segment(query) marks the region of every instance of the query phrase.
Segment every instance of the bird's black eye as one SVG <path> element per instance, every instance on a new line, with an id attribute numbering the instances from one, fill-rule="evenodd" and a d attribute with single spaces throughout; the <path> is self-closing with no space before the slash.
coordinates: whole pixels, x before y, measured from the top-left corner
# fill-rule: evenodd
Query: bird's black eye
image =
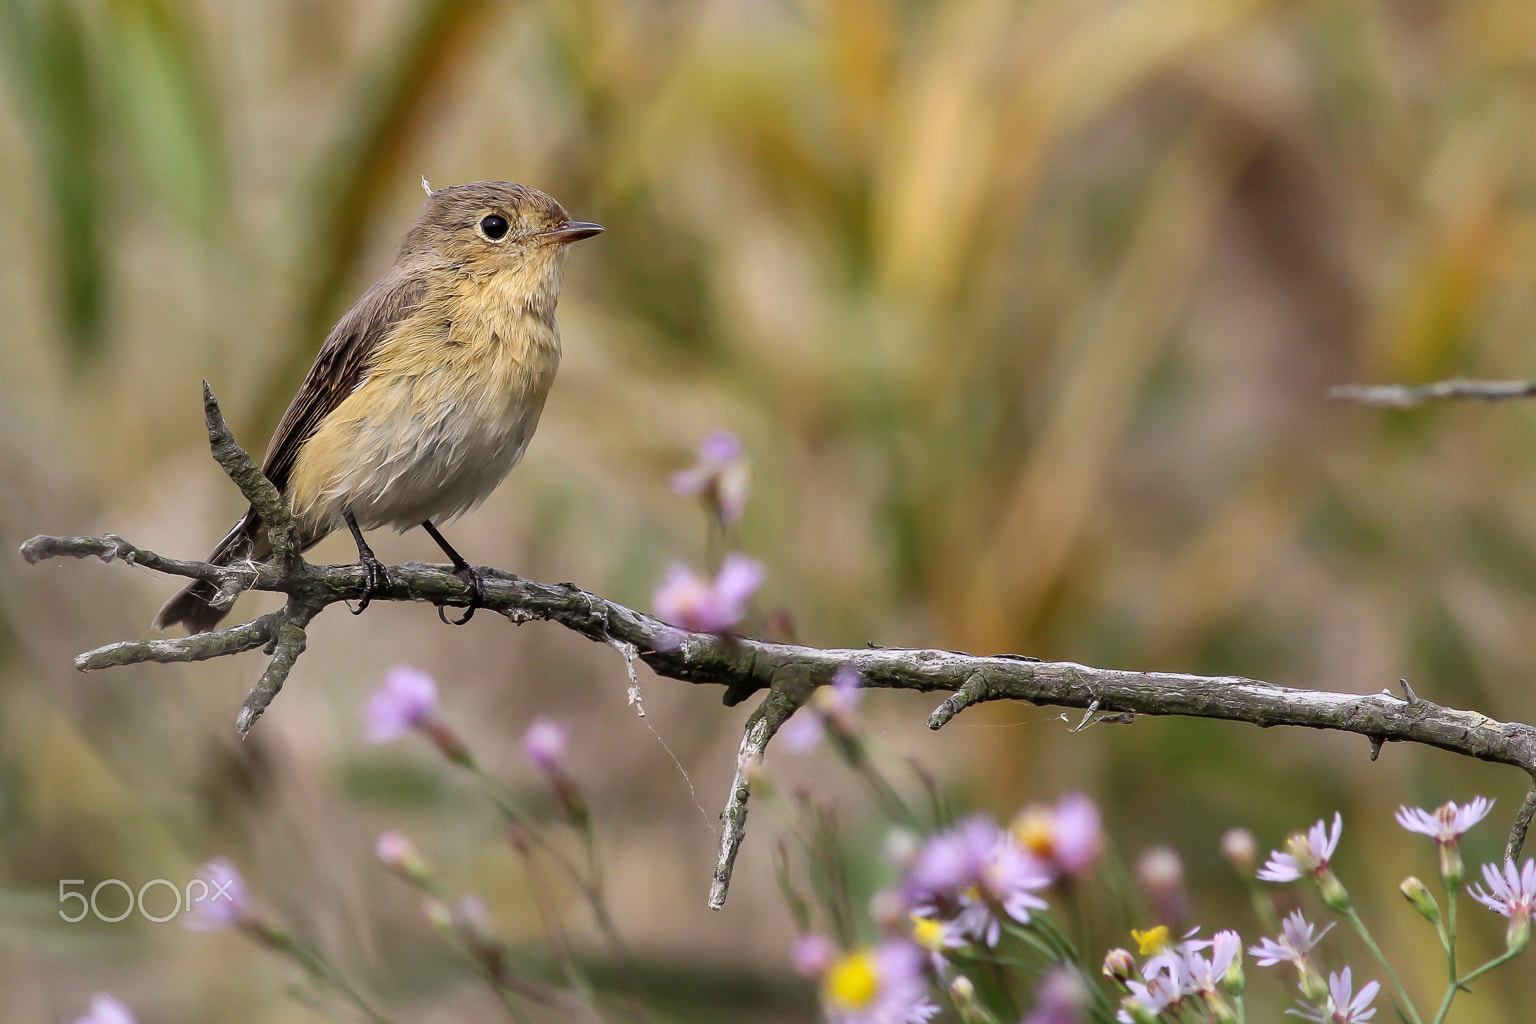
<path id="1" fill-rule="evenodd" d="M 504 236 L 509 229 L 508 220 L 498 215 L 493 214 L 485 217 L 480 223 L 480 227 L 485 236 L 493 240 L 498 240 Z"/>

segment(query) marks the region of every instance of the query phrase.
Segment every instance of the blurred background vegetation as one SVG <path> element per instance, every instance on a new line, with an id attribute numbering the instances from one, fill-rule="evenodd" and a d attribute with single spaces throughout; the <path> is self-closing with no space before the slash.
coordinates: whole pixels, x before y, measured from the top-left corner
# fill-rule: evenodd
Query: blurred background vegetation
<path id="1" fill-rule="evenodd" d="M 703 560 L 704 518 L 665 484 L 708 429 L 737 431 L 755 463 L 741 543 L 769 567 L 762 609 L 785 608 L 805 643 L 935 645 L 1117 666 L 1249 675 L 1298 686 L 1369 692 L 1408 676 L 1420 694 L 1504 719 L 1536 719 L 1536 407 L 1525 403 L 1387 412 L 1328 404 L 1325 387 L 1342 381 L 1529 376 L 1536 314 L 1536 7 L 1525 0 L 1441 4 L 1360 0 L 330 0 L 0 0 L 0 550 L 35 534 L 114 531 L 176 556 L 202 556 L 242 507 L 203 444 L 198 381 L 210 379 L 246 446 L 259 451 L 330 324 L 385 267 L 422 202 L 419 181 L 521 180 L 609 230 L 575 251 L 560 309 L 567 359 L 526 462 L 485 507 L 450 532 L 469 558 L 643 606 L 668 559 Z M 319 1020 L 283 991 L 291 969 L 230 936 L 193 936 L 169 924 L 63 925 L 56 916 L 58 878 L 183 879 L 214 853 L 239 863 L 262 900 L 328 948 L 404 1021 L 480 1020 L 489 1005 L 371 854 L 382 827 L 408 830 L 457 886 L 485 894 L 498 927 L 538 955 L 538 919 L 493 815 L 419 743 L 367 748 L 359 708 L 388 665 L 407 660 L 437 675 L 446 714 L 502 776 L 534 787 L 515 742 L 535 712 L 575 722 L 578 767 L 607 846 L 617 918 L 651 981 L 687 1020 L 810 1020 L 811 988 L 786 970 L 791 925 L 772 884 L 772 816 L 755 815 L 730 904 L 717 916 L 703 909 L 716 815 L 746 709 L 721 710 L 716 691 L 643 677 L 649 717 L 631 714 L 619 660 L 552 626 L 513 628 L 488 616 L 451 631 L 420 607 L 378 606 L 359 619 L 326 615 L 281 699 L 245 744 L 231 726 L 256 660 L 76 675 L 73 653 L 146 630 L 168 580 L 90 564 L 27 566 L 0 557 L 0 1019 L 71 1020 L 104 987 L 154 1022 Z M 1224 828 L 1245 824 L 1267 844 L 1339 807 L 1347 820 L 1341 873 L 1427 1002 L 1441 983 L 1435 944 L 1393 890 L 1406 872 L 1433 873 L 1428 847 L 1390 824 L 1395 805 L 1495 795 L 1500 823 L 1519 805 L 1520 778 L 1430 750 L 1389 749 L 1372 765 L 1360 739 L 1175 720 L 1069 733 L 1054 711 L 998 705 L 969 712 L 936 737 L 921 728 L 932 699 L 887 693 L 866 702 L 887 745 L 920 757 L 961 800 L 1000 813 L 1078 787 L 1100 800 L 1122 855 L 1165 841 L 1185 854 L 1198 922 L 1257 932 L 1215 849 Z M 1517 969 L 1491 978 L 1457 1012 L 1463 1021 L 1525 1021 L 1536 983 Z M 879 843 L 854 789 L 825 782 L 826 764 L 776 752 L 768 770 L 824 788 L 853 838 Z M 374 543 L 386 561 L 436 557 L 414 533 Z M 1474 864 L 1500 849 L 1493 823 L 1468 841 Z M 1467 913 L 1482 950 L 1501 942 L 1499 923 Z M 350 544 L 332 538 L 313 557 L 351 562 Z M 1255 998 L 1283 1005 L 1278 979 L 1255 979 Z"/>

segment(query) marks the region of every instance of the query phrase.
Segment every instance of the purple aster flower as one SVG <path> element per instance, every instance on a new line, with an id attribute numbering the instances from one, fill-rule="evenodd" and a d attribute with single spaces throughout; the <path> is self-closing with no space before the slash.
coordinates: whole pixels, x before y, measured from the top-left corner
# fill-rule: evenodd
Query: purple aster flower
<path id="1" fill-rule="evenodd" d="M 673 563 L 663 582 L 653 595 L 653 605 L 661 619 L 692 632 L 723 633 L 735 626 L 745 617 L 748 603 L 761 584 L 764 574 L 762 564 L 738 552 L 727 555 L 714 582 L 705 582 L 680 563 Z"/>
<path id="2" fill-rule="evenodd" d="M 1482 871 L 1487 887 L 1486 891 L 1479 886 L 1468 886 L 1468 892 L 1473 898 L 1490 909 L 1504 916 L 1513 918 L 1518 915 L 1529 917 L 1536 902 L 1536 860 L 1528 859 L 1518 871 L 1512 860 L 1506 859 L 1502 871 L 1494 864 L 1484 864 Z"/>
<path id="3" fill-rule="evenodd" d="M 929 999 L 922 952 L 910 943 L 890 941 L 874 949 L 859 949 L 844 954 L 829 965 L 822 978 L 822 1001 L 828 1020 L 833 1024 L 922 1024 L 940 1011 Z"/>
<path id="4" fill-rule="evenodd" d="M 1104 839 L 1099 811 L 1093 801 L 1084 794 L 1075 792 L 1064 795 L 1053 808 L 1039 805 L 1028 807 L 1016 817 L 1011 827 L 1013 834 L 1023 849 L 1037 860 L 1053 874 L 1081 875 L 1091 868 L 1103 850 Z"/>
<path id="5" fill-rule="evenodd" d="M 1431 837 L 1438 843 L 1444 845 L 1457 843 L 1469 828 L 1483 819 L 1489 812 L 1493 804 L 1492 800 L 1479 796 L 1460 808 L 1453 802 L 1448 802 L 1432 812 L 1419 808 L 1400 806 L 1395 815 L 1396 821 L 1406 830 Z"/>
<path id="6" fill-rule="evenodd" d="M 954 908 L 961 891 L 976 885 L 992 848 L 1001 840 L 1001 834 L 995 823 L 984 816 L 974 816 L 949 829 L 931 836 L 918 852 L 908 871 L 904 887 L 908 903 L 917 913 L 936 917 Z"/>
<path id="7" fill-rule="evenodd" d="M 1240 937 L 1236 931 L 1227 930 L 1216 933 L 1210 942 L 1201 942 L 1184 951 L 1183 955 L 1188 987 L 1193 992 L 1210 997 L 1214 994 L 1234 965 L 1240 965 L 1242 948 Z M 1211 950 L 1208 956 L 1203 952 L 1205 948 Z"/>
<path id="8" fill-rule="evenodd" d="M 733 434 L 724 431 L 708 434 L 700 443 L 698 461 L 694 466 L 674 474 L 670 480 L 673 492 L 683 495 L 702 494 L 722 523 L 729 524 L 736 522 L 743 512 L 750 484 L 750 469 L 739 441 Z"/>
<path id="9" fill-rule="evenodd" d="M 1350 968 L 1346 967 L 1341 971 L 1329 975 L 1328 994 L 1321 1007 L 1290 1011 L 1299 1017 L 1324 1024 L 1364 1024 L 1373 1018 L 1376 1011 L 1370 1006 L 1380 987 L 1378 982 L 1372 981 L 1363 985 L 1358 993 L 1354 993 Z"/>
<path id="10" fill-rule="evenodd" d="M 923 917 L 953 921 L 961 935 L 994 946 L 1001 936 L 1002 917 L 1028 924 L 1032 911 L 1046 908 L 1047 903 L 1033 892 L 1050 884 L 1050 876 L 1018 846 L 1013 837 L 984 816 L 976 816 L 930 838 L 913 860 L 903 887 L 911 911 Z"/>
<path id="11" fill-rule="evenodd" d="M 1536 860 L 1528 859 L 1519 870 L 1511 859 L 1505 859 L 1502 872 L 1492 863 L 1483 865 L 1483 875 L 1488 887 L 1487 892 L 1476 886 L 1467 887 L 1469 894 L 1480 903 L 1510 919 L 1506 939 L 1508 948 L 1515 952 L 1523 950 L 1529 941 L 1532 910 L 1536 902 Z"/>
<path id="12" fill-rule="evenodd" d="M 366 709 L 367 737 L 372 744 L 387 742 L 427 723 L 436 712 L 438 699 L 437 688 L 432 677 L 417 669 L 403 665 L 398 665 L 389 670 L 383 683 L 369 698 Z"/>
<path id="13" fill-rule="evenodd" d="M 134 1018 L 126 1006 L 112 996 L 105 993 L 97 993 L 92 1000 L 89 1012 L 76 1020 L 73 1024 L 135 1024 Z"/>
<path id="14" fill-rule="evenodd" d="M 1423 809 L 1400 806 L 1395 816 L 1398 823 L 1409 831 L 1429 836 L 1435 840 L 1438 847 L 1441 877 L 1452 890 L 1464 878 L 1464 867 L 1458 843 L 1468 829 L 1484 818 L 1492 807 L 1492 801 L 1480 796 L 1460 808 L 1453 802 L 1448 802 L 1431 813 Z"/>
<path id="15" fill-rule="evenodd" d="M 1141 968 L 1145 980 L 1161 973 L 1176 978 L 1182 995 L 1189 995 L 1200 991 L 1193 973 L 1199 967 L 1211 968 L 1211 963 L 1202 955 L 1202 951 L 1213 947 L 1213 941 L 1197 939 L 1198 927 L 1188 930 L 1177 943 L 1168 943 L 1166 927 L 1159 927 L 1146 932 L 1132 931 L 1132 935 L 1141 943 L 1144 954 L 1151 950 L 1152 954 Z"/>
<path id="16" fill-rule="evenodd" d="M 1136 1020 L 1159 1017 L 1163 1010 L 1180 1002 L 1185 992 L 1182 958 L 1174 957 L 1161 960 L 1154 969 L 1152 962 L 1145 966 L 1142 980 L 1131 980 L 1125 984 L 1131 993 L 1123 999 L 1116 1019 L 1123 1024 L 1135 1024 Z"/>
<path id="17" fill-rule="evenodd" d="M 1260 943 L 1248 950 L 1260 966 L 1270 966 L 1284 962 L 1292 963 L 1300 968 L 1305 966 L 1312 950 L 1334 925 L 1330 923 L 1314 935 L 1315 926 L 1306 921 L 1301 911 L 1296 909 L 1283 922 L 1281 935 L 1278 940 L 1263 938 Z"/>
<path id="18" fill-rule="evenodd" d="M 190 930 L 208 932 L 226 930 L 245 922 L 249 908 L 249 899 L 243 878 L 232 864 L 222 858 L 215 858 L 202 866 L 193 882 L 188 885 L 188 908 L 182 923 Z"/>
<path id="19" fill-rule="evenodd" d="M 530 723 L 523 737 L 523 752 L 527 760 L 540 771 L 549 776 L 564 775 L 570 747 L 571 729 L 568 723 L 538 715 Z"/>
<path id="20" fill-rule="evenodd" d="M 545 777 L 562 809 L 571 821 L 584 826 L 587 820 L 588 811 L 577 785 L 567 769 L 571 730 L 565 722 L 538 716 L 530 724 L 524 735 L 523 750 L 526 757 Z"/>
<path id="21" fill-rule="evenodd" d="M 1065 966 L 1058 966 L 1046 972 L 1036 986 L 1034 993 L 1034 1007 L 1020 1024 L 1086 1024 L 1091 995 L 1078 972 Z"/>
<path id="22" fill-rule="evenodd" d="M 1046 909 L 1048 903 L 1033 892 L 1049 885 L 1051 878 L 1004 832 L 993 846 L 982 868 L 978 883 L 959 893 L 960 911 L 955 921 L 960 933 L 995 947 L 1001 936 L 1002 920 L 1004 916 L 1020 924 L 1028 924 L 1032 911 Z"/>
<path id="23" fill-rule="evenodd" d="M 1284 883 L 1297 880 L 1305 876 L 1316 876 L 1329 868 L 1330 860 L 1336 849 L 1342 833 L 1342 815 L 1336 812 L 1331 831 L 1321 819 L 1305 834 L 1295 834 L 1287 840 L 1286 851 L 1272 851 L 1269 860 L 1256 876 L 1261 880 Z"/>

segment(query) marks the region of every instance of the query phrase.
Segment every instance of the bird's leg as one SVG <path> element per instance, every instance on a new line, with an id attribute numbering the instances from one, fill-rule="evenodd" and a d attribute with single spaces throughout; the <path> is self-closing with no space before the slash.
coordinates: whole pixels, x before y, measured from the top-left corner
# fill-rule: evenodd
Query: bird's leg
<path id="1" fill-rule="evenodd" d="M 352 611 L 354 615 L 361 614 L 369 605 L 373 592 L 388 585 L 388 577 L 385 568 L 378 560 L 365 540 L 352 512 L 347 510 L 344 517 L 357 545 L 360 564 L 364 570 L 364 583 L 363 592 L 357 608 Z"/>
<path id="2" fill-rule="evenodd" d="M 438 606 L 439 617 L 446 624 L 463 625 L 471 619 L 476 609 L 484 603 L 484 589 L 481 577 L 473 568 L 449 543 L 430 521 L 426 519 L 421 525 L 440 548 L 451 559 L 454 574 L 470 588 L 470 595 L 465 615 L 457 620 L 448 620 L 445 614 L 443 605 Z"/>

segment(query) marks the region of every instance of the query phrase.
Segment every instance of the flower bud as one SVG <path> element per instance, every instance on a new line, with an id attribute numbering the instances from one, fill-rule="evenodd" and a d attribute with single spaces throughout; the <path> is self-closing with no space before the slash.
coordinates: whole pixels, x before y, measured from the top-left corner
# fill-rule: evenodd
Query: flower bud
<path id="1" fill-rule="evenodd" d="M 570 753 L 571 729 L 565 722 L 537 715 L 530 723 L 523 736 L 523 752 L 528 761 L 541 772 L 550 776 L 566 774 L 566 764 Z"/>
<path id="2" fill-rule="evenodd" d="M 1339 913 L 1345 913 L 1351 908 L 1351 901 L 1346 889 L 1329 868 L 1322 868 L 1317 872 L 1316 879 L 1323 902 L 1331 909 Z"/>
<path id="3" fill-rule="evenodd" d="M 1102 969 L 1104 976 L 1114 982 L 1123 986 L 1129 981 L 1138 977 L 1135 963 L 1131 953 L 1123 948 L 1113 948 L 1106 954 Z"/>
<path id="4" fill-rule="evenodd" d="M 1181 859 L 1176 851 L 1166 846 L 1156 846 L 1143 851 L 1135 864 L 1135 879 L 1153 907 L 1160 923 L 1173 926 L 1181 926 L 1188 914 L 1189 901 L 1184 887 L 1185 875 Z"/>
<path id="5" fill-rule="evenodd" d="M 910 829 L 897 826 L 888 833 L 884 843 L 884 854 L 887 861 L 899 870 L 905 871 L 913 862 L 922 846 L 922 837 Z"/>
<path id="6" fill-rule="evenodd" d="M 517 854 L 527 857 L 531 851 L 532 843 L 532 834 L 524 827 L 515 823 L 508 826 L 506 832 L 509 843 Z"/>
<path id="7" fill-rule="evenodd" d="M 819 978 L 824 974 L 832 962 L 838 958 L 839 951 L 831 939 L 820 933 L 808 933 L 800 937 L 792 948 L 792 962 L 797 973 L 809 978 Z"/>
<path id="8" fill-rule="evenodd" d="M 1400 890 L 1417 912 L 1431 923 L 1438 925 L 1440 918 L 1440 909 L 1433 895 L 1417 877 L 1409 876 L 1400 884 Z"/>
<path id="9" fill-rule="evenodd" d="M 998 1024 L 997 1019 L 978 1002 L 974 985 L 969 978 L 959 974 L 950 984 L 949 993 L 954 1006 L 963 1024 Z"/>
<path id="10" fill-rule="evenodd" d="M 448 907 L 437 898 L 428 896 L 423 901 L 423 910 L 430 923 L 442 934 L 450 936 L 454 935 L 454 927 L 452 914 Z"/>
<path id="11" fill-rule="evenodd" d="M 1251 879 L 1254 873 L 1258 851 L 1256 839 L 1251 832 L 1242 828 L 1232 828 L 1223 834 L 1220 843 L 1221 852 L 1237 875 L 1244 879 Z"/>
<path id="12" fill-rule="evenodd" d="M 1246 986 L 1246 977 L 1242 965 L 1242 959 L 1240 955 L 1235 957 L 1222 979 L 1221 984 L 1226 991 L 1234 996 L 1241 996 Z"/>
<path id="13" fill-rule="evenodd" d="M 1322 1004 L 1329 996 L 1328 985 L 1310 963 L 1298 964 L 1298 985 L 1305 998 L 1313 1003 Z"/>
<path id="14" fill-rule="evenodd" d="M 451 913 L 452 922 L 459 932 L 477 948 L 483 948 L 495 943 L 496 939 L 491 927 L 488 909 L 482 899 L 476 895 L 471 894 L 463 898 Z"/>
<path id="15" fill-rule="evenodd" d="M 414 884 L 424 886 L 430 881 L 430 873 L 424 859 L 408 838 L 396 831 L 392 830 L 380 834 L 376 846 L 376 855 L 380 863 L 387 869 Z"/>

